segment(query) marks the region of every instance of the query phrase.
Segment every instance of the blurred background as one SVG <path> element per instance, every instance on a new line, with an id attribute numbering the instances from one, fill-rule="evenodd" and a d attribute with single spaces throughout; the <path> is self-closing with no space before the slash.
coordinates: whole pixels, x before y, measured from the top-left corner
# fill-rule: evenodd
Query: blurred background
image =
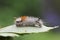
<path id="1" fill-rule="evenodd" d="M 50 26 L 55 26 L 59 25 L 60 27 L 60 0 L 0 0 L 0 27 L 8 26 L 9 25 L 13 24 L 14 20 L 15 20 L 14 17 L 17 17 L 25 15 L 30 16 L 34 16 L 39 17 L 44 20 L 45 24 L 45 25 L 49 27 Z M 15 40 L 60 40 L 59 36 L 60 37 L 59 31 L 60 33 L 60 28 L 56 28 L 58 29 L 55 29 L 45 33 L 31 34 L 22 36 L 21 38 L 21 36 L 18 38 L 13 39 Z"/>

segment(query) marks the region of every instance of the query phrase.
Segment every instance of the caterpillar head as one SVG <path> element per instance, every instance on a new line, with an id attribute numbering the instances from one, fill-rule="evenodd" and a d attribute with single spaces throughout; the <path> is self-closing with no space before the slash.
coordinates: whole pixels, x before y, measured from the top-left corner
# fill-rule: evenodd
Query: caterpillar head
<path id="1" fill-rule="evenodd" d="M 26 16 L 22 16 L 18 18 L 16 18 L 15 22 L 16 26 L 21 26 L 23 23 L 24 20 L 25 22 Z"/>

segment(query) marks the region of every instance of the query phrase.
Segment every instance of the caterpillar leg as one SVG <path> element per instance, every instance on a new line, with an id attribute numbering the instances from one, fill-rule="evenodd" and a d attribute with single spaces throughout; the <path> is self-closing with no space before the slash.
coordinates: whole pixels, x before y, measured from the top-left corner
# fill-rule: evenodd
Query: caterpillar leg
<path id="1" fill-rule="evenodd" d="M 41 28 L 41 24 L 40 23 L 36 21 L 35 26 Z"/>

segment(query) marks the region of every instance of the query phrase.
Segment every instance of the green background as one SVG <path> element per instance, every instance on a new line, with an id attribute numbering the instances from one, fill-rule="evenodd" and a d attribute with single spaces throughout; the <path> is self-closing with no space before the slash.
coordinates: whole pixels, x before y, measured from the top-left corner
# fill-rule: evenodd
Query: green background
<path id="1" fill-rule="evenodd" d="M 13 23 L 15 19 L 14 19 L 14 17 L 18 17 L 23 15 L 28 15 L 28 16 L 37 16 L 37 17 L 43 17 L 41 16 L 42 15 L 41 13 L 42 13 L 42 0 L 0 0 L 0 28 L 6 26 L 13 24 Z M 20 35 L 20 37 L 16 37 L 16 38 L 14 38 L 14 40 L 60 40 L 60 34 L 53 31 L 52 30 L 48 32 L 45 33 L 37 33 L 37 34 L 26 34 L 26 35 L 22 35 L 22 36 Z M 54 5 L 54 8 L 56 8 L 58 11 L 60 7 L 59 4 L 60 4 L 60 1 L 59 0 L 56 0 L 54 2 L 55 5 Z M 51 31 L 52 31 L 52 32 Z"/>

